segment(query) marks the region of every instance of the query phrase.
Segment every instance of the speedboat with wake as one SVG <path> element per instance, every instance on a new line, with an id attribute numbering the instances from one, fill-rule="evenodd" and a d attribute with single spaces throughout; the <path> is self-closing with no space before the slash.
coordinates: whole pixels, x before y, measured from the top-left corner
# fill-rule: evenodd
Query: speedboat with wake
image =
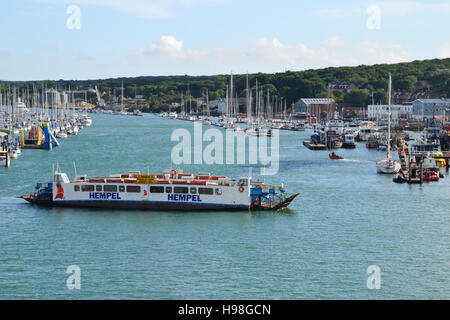
<path id="1" fill-rule="evenodd" d="M 339 156 L 333 152 L 334 153 L 329 154 L 329 158 L 332 160 L 343 160 L 344 158 L 345 157 Z"/>

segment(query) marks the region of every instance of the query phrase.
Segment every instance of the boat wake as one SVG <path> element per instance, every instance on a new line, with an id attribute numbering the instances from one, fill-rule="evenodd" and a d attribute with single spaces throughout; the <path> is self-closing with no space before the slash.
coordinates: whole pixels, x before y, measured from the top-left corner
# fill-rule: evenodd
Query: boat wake
<path id="1" fill-rule="evenodd" d="M 366 160 L 350 159 L 343 159 L 338 161 L 349 162 L 367 163 L 372 162 L 374 161 Z"/>

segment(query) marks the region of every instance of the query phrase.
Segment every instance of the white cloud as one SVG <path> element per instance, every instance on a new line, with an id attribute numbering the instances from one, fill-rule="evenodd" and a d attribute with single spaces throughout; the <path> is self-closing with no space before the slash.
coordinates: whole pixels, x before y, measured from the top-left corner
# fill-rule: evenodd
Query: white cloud
<path id="1" fill-rule="evenodd" d="M 287 69 L 296 70 L 334 66 L 404 62 L 413 60 L 411 56 L 398 45 L 384 44 L 376 42 L 366 41 L 359 43 L 352 43 L 341 37 L 333 37 L 326 40 L 318 47 L 310 47 L 303 43 L 293 44 L 285 44 L 277 39 L 259 38 L 247 48 L 240 50 L 233 50 L 221 48 L 214 48 L 203 50 L 186 50 L 182 41 L 177 39 L 172 35 L 164 35 L 157 42 L 144 49 L 140 49 L 135 52 L 135 56 L 139 56 L 144 60 L 149 56 L 173 67 L 178 64 L 178 68 L 183 68 L 179 73 L 185 73 L 184 68 L 196 68 L 197 72 L 222 73 L 228 70 L 244 70 L 248 67 L 253 67 L 255 71 L 268 72 L 283 71 Z M 206 65 L 212 65 L 216 68 L 223 68 L 215 70 L 207 69 Z"/>
<path id="2" fill-rule="evenodd" d="M 141 48 L 135 51 L 132 55 L 136 57 L 142 57 L 151 56 L 163 59 L 163 60 L 188 62 L 205 62 L 205 60 L 216 61 L 233 61 L 236 57 L 236 52 L 222 48 L 213 48 L 205 50 L 186 50 L 184 47 L 183 41 L 177 39 L 172 35 L 163 35 L 157 42 L 152 44 L 146 48 Z"/>
<path id="3" fill-rule="evenodd" d="M 378 42 L 368 41 L 364 41 L 359 45 L 350 50 L 355 51 L 355 60 L 356 64 L 366 64 L 389 63 L 396 63 L 409 61 L 413 60 L 410 54 L 405 51 L 398 45 L 382 44 Z"/>
<path id="4" fill-rule="evenodd" d="M 325 40 L 325 41 L 322 42 L 322 45 L 332 47 L 342 48 L 343 47 L 346 45 L 345 39 L 341 37 L 337 36 L 336 36 Z"/>
<path id="5" fill-rule="evenodd" d="M 115 52 L 96 54 L 95 58 L 83 52 L 72 52 L 70 56 L 56 55 L 29 55 L 21 57 L 16 56 L 5 59 L 0 59 L 0 69 L 3 74 L 11 74 L 16 79 L 40 79 L 44 78 L 57 79 L 63 78 L 86 79 L 93 79 L 123 76 L 166 75 L 182 74 L 199 75 L 225 74 L 231 71 L 235 73 L 280 72 L 287 70 L 301 70 L 334 66 L 404 62 L 412 60 L 412 56 L 398 45 L 367 41 L 363 42 L 353 42 L 347 39 L 336 37 L 323 41 L 320 45 L 312 46 L 302 43 L 287 43 L 276 39 L 270 39 L 266 37 L 257 39 L 246 48 L 238 49 L 219 47 L 213 47 L 200 50 L 193 50 L 189 48 L 190 43 L 178 39 L 173 35 L 164 35 L 146 47 L 135 51 L 131 56 Z M 450 46 L 442 47 L 443 56 L 447 51 Z M 8 57 L 9 53 L 0 51 L 0 57 L 4 56 Z M 15 72 L 15 70 L 27 70 L 22 74 Z M 83 68 L 79 67 L 81 60 Z M 71 61 L 76 63 L 67 63 Z"/>
<path id="6" fill-rule="evenodd" d="M 185 52 L 183 52 L 183 43 L 182 41 L 178 41 L 175 37 L 170 35 L 165 35 L 167 36 L 162 36 L 158 42 L 159 43 L 153 44 L 151 46 L 149 51 L 154 52 L 174 57 L 181 57 L 185 55 Z"/>
<path id="7" fill-rule="evenodd" d="M 260 38 L 255 41 L 253 45 L 244 52 L 249 61 L 259 62 L 263 65 L 267 65 L 275 70 L 277 67 L 284 68 L 292 68 L 299 67 L 304 68 L 308 66 L 313 67 L 317 67 L 326 64 L 332 64 L 336 63 L 335 59 L 323 48 L 311 48 L 304 44 L 303 43 L 287 45 L 282 43 L 277 39 L 270 40 L 266 38 Z"/>

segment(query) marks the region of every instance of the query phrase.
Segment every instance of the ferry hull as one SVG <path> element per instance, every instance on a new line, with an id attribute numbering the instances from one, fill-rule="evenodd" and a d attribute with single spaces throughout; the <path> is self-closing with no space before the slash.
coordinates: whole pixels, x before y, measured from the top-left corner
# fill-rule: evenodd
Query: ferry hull
<path id="1" fill-rule="evenodd" d="M 87 201 L 66 201 L 58 202 L 54 201 L 52 205 L 59 206 L 82 207 L 104 208 L 111 209 L 129 209 L 144 210 L 167 211 L 187 211 L 210 210 L 224 210 L 228 211 L 233 210 L 233 211 L 240 210 L 248 210 L 250 206 L 245 206 L 213 204 L 180 203 L 162 202 L 137 201 L 123 202 Z"/>
<path id="2" fill-rule="evenodd" d="M 34 199 L 32 195 L 19 197 L 35 205 L 62 207 L 83 207 L 113 209 L 125 209 L 144 210 L 167 211 L 198 211 L 203 210 L 226 211 L 230 211 L 249 210 L 251 206 L 241 205 L 211 204 L 184 203 L 168 202 L 133 201 L 60 201 L 42 200 Z"/>

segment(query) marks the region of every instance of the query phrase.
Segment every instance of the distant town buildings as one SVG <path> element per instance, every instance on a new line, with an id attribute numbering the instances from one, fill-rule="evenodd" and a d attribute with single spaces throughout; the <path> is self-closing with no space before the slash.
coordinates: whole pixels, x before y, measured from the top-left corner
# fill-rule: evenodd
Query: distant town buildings
<path id="1" fill-rule="evenodd" d="M 217 104 L 218 106 L 218 113 L 221 114 L 225 114 L 226 112 L 226 99 L 219 99 Z"/>
<path id="2" fill-rule="evenodd" d="M 368 105 L 368 116 L 369 120 L 389 120 L 389 106 L 391 111 L 391 120 L 406 119 L 413 119 L 413 106 L 411 105 Z"/>
<path id="3" fill-rule="evenodd" d="M 402 105 L 411 105 L 413 101 L 420 99 L 426 99 L 431 98 L 431 95 L 429 91 L 423 90 L 421 91 L 413 92 L 401 91 L 397 91 L 392 93 L 392 100 L 393 104 Z"/>
<path id="4" fill-rule="evenodd" d="M 330 90 L 339 90 L 345 92 L 343 93 L 347 93 L 353 90 L 355 90 L 359 88 L 353 84 L 350 84 L 344 81 L 340 81 L 329 85 Z"/>

